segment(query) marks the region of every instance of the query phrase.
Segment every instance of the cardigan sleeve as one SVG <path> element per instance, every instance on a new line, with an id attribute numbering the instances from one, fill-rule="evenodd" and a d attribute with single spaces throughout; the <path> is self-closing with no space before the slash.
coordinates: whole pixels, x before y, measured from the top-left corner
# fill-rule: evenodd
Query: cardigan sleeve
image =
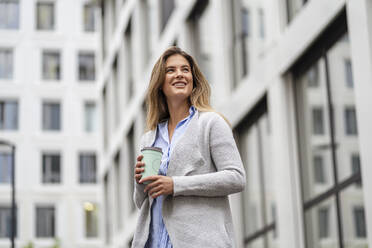
<path id="1" fill-rule="evenodd" d="M 174 188 L 174 192 L 173 196 L 177 196 L 181 195 L 186 196 L 204 196 L 209 197 L 224 196 L 242 191 L 245 186 L 245 173 L 241 158 L 234 139 L 231 128 L 221 116 L 215 114 L 210 126 L 209 135 L 209 146 L 211 158 L 215 166 L 217 171 L 215 172 L 198 175 L 186 176 L 173 176 Z"/>
<path id="2" fill-rule="evenodd" d="M 133 199 L 136 206 L 139 210 L 141 207 L 143 202 L 147 196 L 146 192 L 145 194 L 144 191 L 145 185 L 143 184 L 138 184 L 134 178 L 133 177 L 134 186 Z M 140 145 L 141 150 L 144 146 L 145 135 L 144 134 L 141 138 Z M 135 169 L 135 165 L 134 163 L 133 170 Z"/>

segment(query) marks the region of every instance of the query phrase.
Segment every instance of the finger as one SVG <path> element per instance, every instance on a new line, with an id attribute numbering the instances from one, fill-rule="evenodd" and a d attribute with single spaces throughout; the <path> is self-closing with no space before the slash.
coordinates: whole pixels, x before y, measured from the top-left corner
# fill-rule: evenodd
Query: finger
<path id="1" fill-rule="evenodd" d="M 138 184 L 140 179 L 141 179 L 142 175 L 138 174 L 139 175 L 135 175 L 135 179 Z"/>
<path id="2" fill-rule="evenodd" d="M 141 161 L 143 157 L 143 155 L 140 155 L 137 157 L 137 161 Z"/>
<path id="3" fill-rule="evenodd" d="M 146 164 L 142 162 L 141 162 L 137 162 L 136 165 L 136 167 L 142 167 Z"/>
<path id="4" fill-rule="evenodd" d="M 143 172 L 144 172 L 145 169 L 143 168 L 136 168 L 135 170 L 135 174 L 139 174 Z"/>
<path id="5" fill-rule="evenodd" d="M 164 193 L 158 192 L 157 192 L 152 195 L 150 196 L 154 199 L 158 197 Z"/>
<path id="6" fill-rule="evenodd" d="M 162 176 L 156 175 L 154 176 L 148 176 L 142 179 L 141 182 L 142 183 L 143 182 L 150 181 L 154 181 L 160 178 Z"/>
<path id="7" fill-rule="evenodd" d="M 156 187 L 160 184 L 162 183 L 157 180 L 156 180 L 150 183 L 145 187 L 144 192 L 146 192 L 150 190 L 155 187 Z"/>
<path id="8" fill-rule="evenodd" d="M 153 194 L 158 193 L 163 193 L 161 185 L 154 187 L 149 190 L 148 193 L 148 194 L 152 196 Z"/>

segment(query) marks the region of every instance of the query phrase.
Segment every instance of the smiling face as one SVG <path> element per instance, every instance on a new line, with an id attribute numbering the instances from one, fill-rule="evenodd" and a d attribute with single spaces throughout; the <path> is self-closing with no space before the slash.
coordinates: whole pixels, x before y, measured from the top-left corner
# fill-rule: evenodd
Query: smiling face
<path id="1" fill-rule="evenodd" d="M 192 91 L 193 87 L 193 78 L 190 65 L 186 58 L 178 54 L 176 54 L 171 56 L 166 60 L 165 77 L 162 89 L 163 92 L 166 97 L 168 104 L 170 100 L 171 101 L 180 102 L 188 101 Z"/>

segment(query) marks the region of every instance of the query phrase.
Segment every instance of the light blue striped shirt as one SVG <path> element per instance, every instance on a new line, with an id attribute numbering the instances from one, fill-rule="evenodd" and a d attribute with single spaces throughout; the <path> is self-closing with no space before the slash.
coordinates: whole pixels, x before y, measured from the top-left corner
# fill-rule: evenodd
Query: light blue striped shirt
<path id="1" fill-rule="evenodd" d="M 153 146 L 161 148 L 163 153 L 161 165 L 159 171 L 159 175 L 167 175 L 168 168 L 170 156 L 172 153 L 173 149 L 180 138 L 184 133 L 192 117 L 195 113 L 196 110 L 192 105 L 189 110 L 189 116 L 178 123 L 175 129 L 172 137 L 171 142 L 169 142 L 168 125 L 168 121 L 164 122 L 158 124 L 157 129 L 157 135 Z M 151 213 L 150 233 L 145 248 L 172 248 L 172 244 L 162 218 L 162 205 L 164 197 L 163 194 L 155 199 L 152 204 Z"/>

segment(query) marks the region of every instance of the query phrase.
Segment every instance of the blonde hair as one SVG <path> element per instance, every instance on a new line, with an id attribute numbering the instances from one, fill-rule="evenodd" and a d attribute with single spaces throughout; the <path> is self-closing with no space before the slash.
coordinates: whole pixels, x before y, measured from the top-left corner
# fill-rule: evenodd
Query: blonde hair
<path id="1" fill-rule="evenodd" d="M 147 119 L 146 124 L 147 130 L 156 130 L 157 124 L 169 118 L 169 113 L 165 95 L 164 94 L 161 89 L 164 83 L 166 62 L 170 56 L 179 54 L 185 58 L 190 65 L 193 79 L 193 89 L 189 100 L 191 105 L 193 105 L 198 111 L 215 112 L 210 103 L 210 94 L 211 90 L 208 82 L 193 57 L 176 46 L 172 46 L 165 51 L 156 62 L 153 68 L 149 85 L 147 91 L 146 103 L 147 107 Z"/>

